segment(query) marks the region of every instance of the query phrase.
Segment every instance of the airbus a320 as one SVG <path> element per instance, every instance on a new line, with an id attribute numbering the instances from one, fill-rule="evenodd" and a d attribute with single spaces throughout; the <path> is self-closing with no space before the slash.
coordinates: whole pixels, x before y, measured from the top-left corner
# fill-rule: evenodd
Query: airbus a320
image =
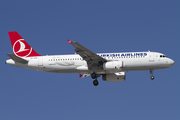
<path id="1" fill-rule="evenodd" d="M 135 71 L 150 70 L 150 77 L 153 81 L 154 78 L 153 73 L 154 70 L 168 68 L 174 65 L 174 61 L 163 54 L 158 52 L 152 52 L 148 51 L 144 52 L 126 52 L 120 53 L 122 52 L 110 53 L 95 53 L 76 42 L 68 40 L 68 43 L 72 45 L 75 49 L 76 54 L 64 55 L 57 55 L 43 56 L 37 53 L 16 31 L 11 31 L 13 32 L 9 32 L 8 31 L 14 54 L 7 54 L 11 59 L 6 60 L 5 64 L 8 64 L 19 67 L 35 70 L 47 72 L 60 73 L 79 73 L 79 77 L 86 77 L 90 76 L 94 79 L 93 83 L 96 87 L 99 83 L 97 78 L 101 76 L 104 81 L 116 82 L 121 81 L 125 81 L 126 77 L 125 71 Z"/>

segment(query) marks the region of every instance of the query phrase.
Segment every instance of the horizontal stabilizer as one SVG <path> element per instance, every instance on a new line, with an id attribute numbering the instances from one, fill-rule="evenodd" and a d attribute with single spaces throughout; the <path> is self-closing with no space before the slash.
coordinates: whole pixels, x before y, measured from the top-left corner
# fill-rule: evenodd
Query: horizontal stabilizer
<path id="1" fill-rule="evenodd" d="M 28 63 L 28 61 L 19 57 L 14 55 L 15 54 L 7 54 L 10 58 L 16 62 L 23 63 L 24 64 Z"/>
<path id="2" fill-rule="evenodd" d="M 80 74 L 79 72 L 79 77 L 86 78 L 84 77 L 89 77 L 91 75 L 89 74 Z"/>
<path id="3" fill-rule="evenodd" d="M 82 78 L 89 77 L 91 75 L 89 74 L 84 74 L 83 73 Z"/>

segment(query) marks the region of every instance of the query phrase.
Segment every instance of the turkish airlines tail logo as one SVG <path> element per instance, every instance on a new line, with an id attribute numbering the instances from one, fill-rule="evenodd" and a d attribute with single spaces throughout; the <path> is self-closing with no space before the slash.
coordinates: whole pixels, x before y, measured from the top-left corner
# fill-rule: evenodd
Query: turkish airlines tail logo
<path id="1" fill-rule="evenodd" d="M 16 32 L 9 32 L 8 31 L 11 42 L 14 54 L 17 56 L 22 57 L 29 57 L 42 56 L 40 55 L 33 50 L 31 46 L 29 46 L 29 44 Z"/>
<path id="2" fill-rule="evenodd" d="M 29 50 L 30 49 L 25 49 L 25 44 L 23 42 L 19 41 L 20 45 L 20 49 L 15 53 L 17 53 Z"/>

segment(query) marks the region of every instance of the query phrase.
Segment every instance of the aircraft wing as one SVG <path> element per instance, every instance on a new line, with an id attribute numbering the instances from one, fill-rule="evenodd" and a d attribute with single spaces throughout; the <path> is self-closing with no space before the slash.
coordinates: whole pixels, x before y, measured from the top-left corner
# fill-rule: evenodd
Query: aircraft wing
<path id="1" fill-rule="evenodd" d="M 87 62 L 89 70 L 90 69 L 94 69 L 91 67 L 96 66 L 98 65 L 99 66 L 103 64 L 103 63 L 107 61 L 107 60 L 103 58 L 95 53 L 89 50 L 83 46 L 81 45 L 77 42 L 75 42 L 68 40 L 69 44 L 72 44 L 75 48 L 75 52 L 80 55 L 83 59 L 84 60 Z"/>

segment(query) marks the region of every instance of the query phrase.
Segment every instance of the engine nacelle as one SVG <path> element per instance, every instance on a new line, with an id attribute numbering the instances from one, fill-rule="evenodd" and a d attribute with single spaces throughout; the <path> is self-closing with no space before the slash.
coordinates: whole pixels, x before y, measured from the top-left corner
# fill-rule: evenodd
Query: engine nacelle
<path id="1" fill-rule="evenodd" d="M 123 62 L 121 61 L 110 61 L 112 62 L 107 62 L 103 64 L 103 69 L 106 70 L 116 70 L 121 71 L 123 66 Z"/>
<path id="2" fill-rule="evenodd" d="M 113 82 L 124 81 L 125 81 L 126 74 L 124 73 L 126 72 L 117 72 L 119 73 L 114 73 L 106 74 L 102 75 L 102 79 L 105 81 Z"/>

